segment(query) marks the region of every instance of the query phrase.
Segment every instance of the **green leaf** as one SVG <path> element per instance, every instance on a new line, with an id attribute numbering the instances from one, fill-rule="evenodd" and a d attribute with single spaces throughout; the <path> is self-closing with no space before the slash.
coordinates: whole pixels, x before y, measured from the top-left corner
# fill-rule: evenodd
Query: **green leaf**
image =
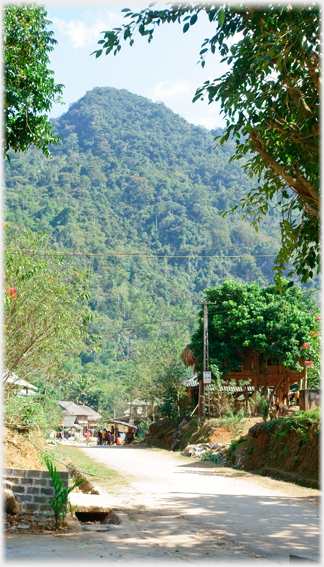
<path id="1" fill-rule="evenodd" d="M 220 27 L 222 27 L 225 21 L 225 12 L 223 8 L 219 9 L 217 14 L 218 18 L 218 22 Z"/>
<path id="2" fill-rule="evenodd" d="M 188 30 L 190 26 L 190 24 L 188 23 L 186 23 L 183 28 L 183 33 L 186 33 Z"/>
<path id="3" fill-rule="evenodd" d="M 191 26 L 195 24 L 198 18 L 198 16 L 199 15 L 195 14 L 191 17 L 190 22 L 190 24 Z"/>

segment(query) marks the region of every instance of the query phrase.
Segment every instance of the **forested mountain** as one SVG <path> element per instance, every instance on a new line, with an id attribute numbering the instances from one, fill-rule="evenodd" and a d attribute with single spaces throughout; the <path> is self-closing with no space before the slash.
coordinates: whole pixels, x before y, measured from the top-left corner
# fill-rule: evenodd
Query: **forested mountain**
<path id="1" fill-rule="evenodd" d="M 54 130 L 63 140 L 52 149 L 52 158 L 48 159 L 37 150 L 10 155 L 11 161 L 6 166 L 6 219 L 11 227 L 25 227 L 37 231 L 44 230 L 49 234 L 52 248 L 67 251 L 69 260 L 93 269 L 91 307 L 98 314 L 92 328 L 102 334 L 103 349 L 91 355 L 85 354 L 73 364 L 79 372 L 100 377 L 108 405 L 116 386 L 130 374 L 132 353 L 139 342 L 171 333 L 180 334 L 186 342 L 195 325 L 195 314 L 204 289 L 225 280 L 271 282 L 273 257 L 279 246 L 279 220 L 272 211 L 258 233 L 237 215 L 228 215 L 224 218 L 218 213 L 240 198 L 240 190 L 250 188 L 255 181 L 244 174 L 237 162 L 229 164 L 229 158 L 234 152 L 234 141 L 215 149 L 214 137 L 217 133 L 190 124 L 162 104 L 155 103 L 127 91 L 110 88 L 96 88 L 71 106 L 67 112 L 53 122 Z"/>

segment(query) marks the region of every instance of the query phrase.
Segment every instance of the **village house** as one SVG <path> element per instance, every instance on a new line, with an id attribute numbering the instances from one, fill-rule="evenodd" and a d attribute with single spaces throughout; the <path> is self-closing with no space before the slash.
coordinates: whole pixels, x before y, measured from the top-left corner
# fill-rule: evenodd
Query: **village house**
<path id="1" fill-rule="evenodd" d="M 230 373 L 222 379 L 224 388 L 231 387 L 229 383 L 234 380 L 237 382 L 239 391 L 245 395 L 245 401 L 248 410 L 250 396 L 254 397 L 256 391 L 262 391 L 267 392 L 268 396 L 273 399 L 274 403 L 289 406 L 289 393 L 292 385 L 297 385 L 299 390 L 307 388 L 307 369 L 305 366 L 301 372 L 292 370 L 283 366 L 279 363 L 270 359 L 263 365 L 261 363 L 261 355 L 257 354 L 251 349 L 247 349 L 242 358 L 242 362 L 241 369 Z M 194 367 L 199 363 L 192 352 L 186 346 L 182 353 L 182 359 L 186 367 Z M 198 402 L 199 396 L 199 384 L 196 373 L 185 385 L 191 390 L 194 399 Z M 244 381 L 244 389 L 239 385 Z M 298 361 L 302 364 L 302 360 Z"/>
<path id="2" fill-rule="evenodd" d="M 23 379 L 19 379 L 19 378 L 16 374 L 12 374 L 7 380 L 5 386 L 5 397 L 8 397 L 9 393 L 16 395 L 19 397 L 36 395 L 38 391 L 37 387 Z"/>
<path id="3" fill-rule="evenodd" d="M 87 406 L 68 401 L 59 401 L 58 404 L 62 408 L 63 412 L 63 424 L 64 429 L 76 429 L 81 431 L 81 435 L 84 435 L 88 430 L 93 437 L 95 433 L 96 421 L 101 418 L 101 414 L 100 414 L 91 408 Z"/>

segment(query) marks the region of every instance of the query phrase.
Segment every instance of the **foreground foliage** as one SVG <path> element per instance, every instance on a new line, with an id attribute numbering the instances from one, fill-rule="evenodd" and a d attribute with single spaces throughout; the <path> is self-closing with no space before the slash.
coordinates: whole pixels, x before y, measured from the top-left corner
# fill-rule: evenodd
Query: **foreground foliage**
<path id="1" fill-rule="evenodd" d="M 215 54 L 216 48 L 231 68 L 228 72 L 197 89 L 194 101 L 202 98 L 206 93 L 209 103 L 220 101 L 221 111 L 227 119 L 225 134 L 218 136 L 223 144 L 231 135 L 237 139 L 236 151 L 232 159 L 249 158 L 242 167 L 258 177 L 258 187 L 245 193 L 241 203 L 245 214 L 252 215 L 252 223 L 255 227 L 276 203 L 282 214 L 281 230 L 282 244 L 274 269 L 280 274 L 290 260 L 293 264 L 294 270 L 305 282 L 319 271 L 319 228 L 320 206 L 319 183 L 319 146 L 320 72 L 320 11 L 318 6 L 305 4 L 294 8 L 290 5 L 261 6 L 225 4 L 222 8 L 217 3 L 174 4 L 169 8 L 153 10 L 152 5 L 136 14 L 126 7 L 123 11 L 128 22 L 119 28 L 104 32 L 104 38 L 99 41 L 100 48 L 94 52 L 97 58 L 103 53 L 116 55 L 121 49 L 123 40 L 133 45 L 137 32 L 151 42 L 155 31 L 163 23 L 182 23 L 184 34 L 196 23 L 200 14 L 206 12 L 213 29 L 213 36 L 204 40 L 200 54 L 200 63 L 204 68 L 206 55 L 210 52 Z"/>
<path id="2" fill-rule="evenodd" d="M 49 457 L 45 457 L 45 463 L 50 473 L 55 493 L 54 497 L 50 500 L 44 493 L 43 495 L 50 505 L 53 511 L 55 519 L 55 530 L 58 530 L 60 521 L 66 516 L 67 507 L 68 503 L 68 497 L 71 491 L 81 484 L 84 480 L 79 480 L 69 487 L 63 488 L 64 483 L 66 479 L 60 480 L 60 475 L 55 466 Z"/>
<path id="3" fill-rule="evenodd" d="M 47 247 L 47 239 L 45 235 L 24 231 L 12 231 L 7 229 L 5 233 L 5 286 L 16 289 L 16 297 L 6 297 L 4 314 L 5 330 L 4 366 L 3 381 L 10 390 L 18 379 L 32 378 L 49 380 L 56 376 L 57 371 L 67 357 L 72 357 L 91 345 L 92 341 L 87 331 L 87 326 L 92 317 L 92 313 L 88 305 L 89 296 L 88 287 L 88 273 L 84 270 L 77 270 L 72 267 L 67 267 L 62 256 L 57 255 Z M 13 383 L 7 381 L 10 377 L 14 379 Z"/>
<path id="4" fill-rule="evenodd" d="M 3 16 L 4 28 L 4 76 L 5 80 L 4 103 L 4 123 L 5 137 L 4 150 L 7 158 L 10 159 L 8 151 L 12 148 L 15 152 L 25 151 L 32 146 L 40 148 L 45 155 L 49 157 L 49 146 L 60 139 L 52 134 L 52 128 L 47 114 L 51 109 L 53 103 L 59 100 L 63 90 L 63 85 L 55 83 L 53 78 L 54 72 L 48 69 L 49 55 L 57 41 L 53 38 L 53 31 L 48 31 L 47 27 L 51 22 L 46 19 L 47 13 L 43 6 L 15 4 L 7 4 L 4 8 Z"/>

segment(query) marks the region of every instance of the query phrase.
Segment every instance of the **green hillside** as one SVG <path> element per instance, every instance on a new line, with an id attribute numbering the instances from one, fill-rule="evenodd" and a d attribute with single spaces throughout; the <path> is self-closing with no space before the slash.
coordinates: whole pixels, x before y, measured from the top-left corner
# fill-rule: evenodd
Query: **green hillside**
<path id="1" fill-rule="evenodd" d="M 30 228 L 35 231 L 44 230 L 49 234 L 52 248 L 75 254 L 67 256 L 68 260 L 91 268 L 94 272 L 91 305 L 97 316 L 93 329 L 102 334 L 103 349 L 91 355 L 85 354 L 76 361 L 80 371 L 99 377 L 106 394 L 108 408 L 116 387 L 130 372 L 130 362 L 136 345 L 143 340 L 175 333 L 186 342 L 195 325 L 195 314 L 204 289 L 228 279 L 239 281 L 257 281 L 265 285 L 272 281 L 272 256 L 279 248 L 279 220 L 272 212 L 257 232 L 237 215 L 220 216 L 219 212 L 240 198 L 241 190 L 251 187 L 254 181 L 244 174 L 237 163 L 229 164 L 229 159 L 234 151 L 234 141 L 215 149 L 214 132 L 189 124 L 166 107 L 125 91 L 111 88 L 96 88 L 74 104 L 57 120 L 53 121 L 55 132 L 63 141 L 52 148 L 52 159 L 47 159 L 37 150 L 11 155 L 11 162 L 6 165 L 6 206 L 5 217 L 10 226 Z"/>

